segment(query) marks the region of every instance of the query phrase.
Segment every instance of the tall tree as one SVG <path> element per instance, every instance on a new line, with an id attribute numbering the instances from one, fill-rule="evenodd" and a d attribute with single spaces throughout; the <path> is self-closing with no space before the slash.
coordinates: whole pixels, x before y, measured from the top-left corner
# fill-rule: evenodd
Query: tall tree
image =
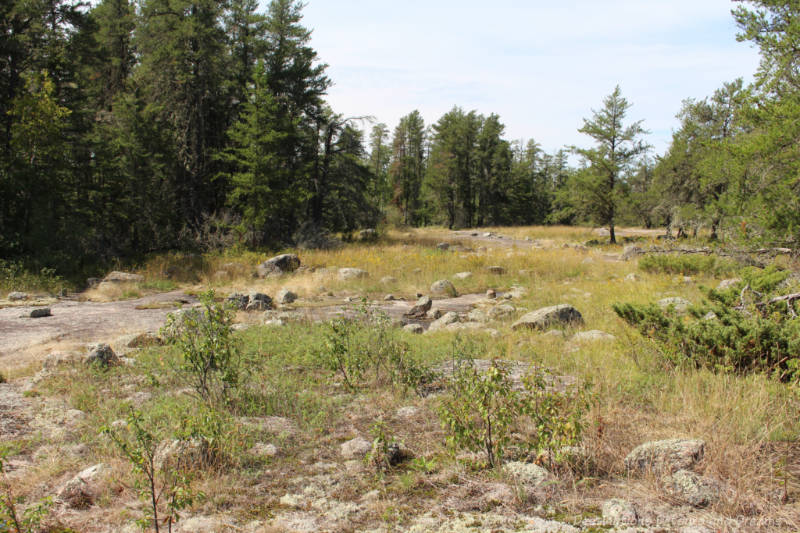
<path id="1" fill-rule="evenodd" d="M 421 205 L 421 192 L 426 160 L 425 145 L 427 136 L 424 121 L 419 112 L 415 110 L 401 119 L 394 132 L 392 143 L 392 153 L 389 174 L 394 190 L 393 201 L 402 213 L 403 223 L 408 224 L 417 224 Z"/>
<path id="2" fill-rule="evenodd" d="M 389 130 L 385 123 L 380 123 L 373 126 L 370 135 L 370 144 L 369 165 L 374 177 L 371 192 L 377 200 L 377 204 L 382 210 L 389 199 L 391 191 L 389 186 L 388 177 L 388 172 L 391 155 L 391 148 L 388 144 L 389 136 Z"/>
<path id="3" fill-rule="evenodd" d="M 622 95 L 618 85 L 611 94 L 603 99 L 603 108 L 592 113 L 592 118 L 584 120 L 584 126 L 578 130 L 595 140 L 595 147 L 587 149 L 576 148 L 575 152 L 582 157 L 584 164 L 582 172 L 576 174 L 571 185 L 574 192 L 574 205 L 579 211 L 609 228 L 611 243 L 616 243 L 615 226 L 619 201 L 624 177 L 636 160 L 650 148 L 641 138 L 647 131 L 643 129 L 641 120 L 626 126 L 622 123 L 630 107 L 629 103 Z"/>

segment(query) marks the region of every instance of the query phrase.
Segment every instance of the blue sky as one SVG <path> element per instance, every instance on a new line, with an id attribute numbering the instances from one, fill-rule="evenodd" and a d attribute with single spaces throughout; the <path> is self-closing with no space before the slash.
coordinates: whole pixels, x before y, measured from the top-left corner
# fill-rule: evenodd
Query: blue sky
<path id="1" fill-rule="evenodd" d="M 628 120 L 642 120 L 651 133 L 648 140 L 659 154 L 667 147 L 683 98 L 703 98 L 727 81 L 740 77 L 750 80 L 758 65 L 758 54 L 750 44 L 735 41 L 736 29 L 730 10 L 737 5 L 729 0 L 576 0 L 572 1 L 506 0 L 483 1 L 471 0 L 309 0 L 304 10 L 304 25 L 314 30 L 312 42 L 334 83 L 327 98 L 336 112 L 349 116 L 371 115 L 393 129 L 400 117 L 417 108 L 430 124 L 455 105 L 486 114 L 497 112 L 506 126 L 507 139 L 536 139 L 548 152 L 569 144 L 587 145 L 589 140 L 576 131 L 618 83 L 632 105 Z"/>

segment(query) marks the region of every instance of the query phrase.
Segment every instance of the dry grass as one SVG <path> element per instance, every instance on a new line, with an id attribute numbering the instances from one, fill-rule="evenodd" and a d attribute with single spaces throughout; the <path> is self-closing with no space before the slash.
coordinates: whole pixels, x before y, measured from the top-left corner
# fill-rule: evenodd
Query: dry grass
<path id="1" fill-rule="evenodd" d="M 283 286 L 308 299 L 329 291 L 337 295 L 361 295 L 376 299 L 388 293 L 411 300 L 438 279 L 451 278 L 460 294 L 481 293 L 490 288 L 506 290 L 517 284 L 529 290 L 526 296 L 512 301 L 519 313 L 552 304 L 572 303 L 584 314 L 585 330 L 602 330 L 615 336 L 616 340 L 577 344 L 569 340 L 572 330 L 557 338 L 529 331 L 513 332 L 501 323 L 499 341 L 481 337 L 486 354 L 531 362 L 594 384 L 595 397 L 585 422 L 584 445 L 593 455 L 594 468 L 583 481 L 569 475 L 552 506 L 560 513 L 574 516 L 595 514 L 605 498 L 619 496 L 659 504 L 671 503 L 657 478 L 628 479 L 622 461 L 630 450 L 645 441 L 678 437 L 704 438 L 708 446 L 698 471 L 722 481 L 730 490 L 706 513 L 773 521 L 773 531 L 800 529 L 800 446 L 800 396 L 795 389 L 761 375 L 741 376 L 671 366 L 655 346 L 619 319 L 610 308 L 614 302 L 649 302 L 673 295 L 700 301 L 700 285 L 714 286 L 719 280 L 702 274 L 687 282 L 681 277 L 638 272 L 636 263 L 614 260 L 619 247 L 563 248 L 563 244 L 599 238 L 592 230 L 576 228 L 486 228 L 502 235 L 548 241 L 544 248 L 506 246 L 500 243 L 460 243 L 464 247 L 441 252 L 434 245 L 448 235 L 442 229 L 393 232 L 376 245 L 347 245 L 338 250 L 299 252 L 306 271 L 290 276 L 260 280 L 251 277 L 255 266 L 269 255 L 250 252 L 193 257 L 174 255 L 155 258 L 138 270 L 151 283 L 168 280 L 186 290 L 199 291 L 211 286 L 221 293 L 257 290 L 273 295 Z M 222 510 L 248 519 L 268 517 L 285 510 L 277 501 L 300 476 L 311 476 L 316 463 L 341 461 L 337 451 L 340 443 L 356 435 L 367 436 L 376 419 L 386 421 L 388 430 L 417 457 L 430 461 L 432 473 L 405 468 L 384 475 L 352 474 L 334 496 L 343 501 L 355 501 L 374 488 L 382 495 L 360 517 L 359 527 L 392 522 L 407 523 L 409 515 L 448 501 L 469 507 L 487 485 L 506 481 L 492 472 L 474 471 L 452 461 L 443 445 L 444 435 L 435 413 L 437 398 L 418 398 L 382 388 L 349 395 L 309 365 L 321 334 L 314 326 L 294 325 L 284 332 L 256 331 L 244 340 L 263 366 L 264 388 L 287 386 L 287 401 L 276 395 L 275 408 L 300 426 L 299 433 L 281 442 L 282 453 L 266 465 L 215 472 L 197 481 L 207 497 L 201 511 L 211 513 Z M 96 405 L 97 418 L 107 419 L 118 406 L 103 388 L 115 393 L 123 381 L 78 374 L 71 381 L 51 387 L 51 393 L 75 400 L 86 380 L 101 379 L 101 384 L 81 393 L 81 405 Z M 446 333 L 406 338 L 412 349 L 433 361 L 442 358 L 454 334 Z M 38 487 L 76 468 L 78 463 L 59 462 L 42 466 L 21 490 L 35 495 Z M 151 353 L 132 373 L 164 379 L 170 364 Z M 358 267 L 371 273 L 365 280 L 340 281 L 333 267 Z M 111 462 L 124 480 L 127 470 L 110 448 L 100 448 L 98 457 Z M 533 502 L 518 496 L 504 510 L 532 512 Z M 121 522 L 127 514 L 109 495 L 108 507 L 118 507 L 108 520 Z M 419 413 L 407 419 L 397 416 L 398 407 L 415 406 Z M 496 265 L 507 269 L 504 275 L 490 274 L 486 267 Z M 785 481 L 792 504 L 779 501 Z M 453 275 L 467 270 L 474 275 L 463 281 Z M 636 282 L 625 278 L 636 271 Z M 380 283 L 388 275 L 396 281 Z"/>

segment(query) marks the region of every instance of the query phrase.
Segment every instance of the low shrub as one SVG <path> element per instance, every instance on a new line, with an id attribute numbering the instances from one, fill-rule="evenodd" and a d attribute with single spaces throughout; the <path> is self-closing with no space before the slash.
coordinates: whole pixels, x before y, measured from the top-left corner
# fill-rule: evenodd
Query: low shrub
<path id="1" fill-rule="evenodd" d="M 157 533 L 159 533 L 161 524 L 166 524 L 168 531 L 172 532 L 172 525 L 180 520 L 180 511 L 191 505 L 198 496 L 191 488 L 192 472 L 188 465 L 181 462 L 158 460 L 158 454 L 160 442 L 157 436 L 158 432 L 152 421 L 146 420 L 141 413 L 132 410 L 127 420 L 126 431 L 117 431 L 106 427 L 101 431 L 111 438 L 138 475 L 136 486 L 143 501 L 147 502 L 145 516 L 138 524 L 145 530 L 151 523 Z"/>
<path id="2" fill-rule="evenodd" d="M 724 290 L 705 289 L 708 302 L 690 308 L 688 316 L 662 309 L 656 305 L 613 304 L 613 308 L 617 315 L 638 329 L 644 336 L 654 339 L 665 349 L 664 353 L 675 363 L 688 363 L 718 371 L 740 372 L 769 372 L 782 381 L 798 381 L 800 377 L 800 325 L 794 300 L 779 300 L 769 303 L 772 298 L 779 297 L 778 290 L 787 273 L 770 268 L 766 270 L 744 269 L 742 282 Z"/>
<path id="3" fill-rule="evenodd" d="M 513 432 L 522 435 L 522 441 L 514 443 L 537 456 L 541 454 L 557 458 L 562 448 L 576 445 L 579 441 L 582 429 L 581 420 L 588 406 L 588 388 L 576 388 L 563 392 L 558 392 L 548 387 L 545 375 L 541 370 L 533 369 L 522 381 L 521 388 L 515 387 L 506 363 L 495 360 L 485 372 L 480 372 L 468 358 L 454 363 L 454 373 L 449 386 L 449 394 L 445 396 L 439 408 L 439 415 L 442 426 L 448 434 L 447 441 L 452 450 L 466 449 L 475 452 L 485 452 L 490 468 L 501 465 Z"/>
<path id="4" fill-rule="evenodd" d="M 422 387 L 431 381 L 432 375 L 428 368 L 412 356 L 408 345 L 402 341 L 385 313 L 377 312 L 363 303 L 355 311 L 355 317 L 335 319 L 328 324 L 328 330 L 325 334 L 325 347 L 318 353 L 324 367 L 338 375 L 349 389 L 353 390 L 365 385 L 375 385 L 388 384 L 420 392 Z"/>
<path id="5" fill-rule="evenodd" d="M 178 347 L 182 356 L 179 368 L 201 399 L 210 404 L 223 404 L 228 402 L 233 388 L 238 384 L 241 360 L 237 343 L 233 336 L 232 323 L 234 311 L 230 308 L 215 302 L 213 290 L 200 295 L 201 307 L 170 314 L 161 334 L 171 343 Z"/>
<path id="6" fill-rule="evenodd" d="M 651 273 L 658 273 L 687 275 L 695 275 L 701 273 L 718 276 L 735 272 L 739 265 L 734 261 L 712 255 L 686 254 L 651 254 L 643 256 L 639 261 L 639 268 L 643 271 Z"/>
<path id="7" fill-rule="evenodd" d="M 40 291 L 52 294 L 56 294 L 62 290 L 71 286 L 61 276 L 57 275 L 55 269 L 46 268 L 42 268 L 37 272 L 32 271 L 25 267 L 22 263 L 0 259 L 0 293 L 18 291 Z"/>

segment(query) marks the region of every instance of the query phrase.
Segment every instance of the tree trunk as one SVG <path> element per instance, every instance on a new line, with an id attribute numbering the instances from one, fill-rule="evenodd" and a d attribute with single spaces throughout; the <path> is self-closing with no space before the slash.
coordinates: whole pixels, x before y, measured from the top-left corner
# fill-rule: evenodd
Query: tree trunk
<path id="1" fill-rule="evenodd" d="M 610 237 L 610 244 L 615 244 L 617 243 L 615 233 L 615 226 L 613 222 L 612 221 L 609 225 Z"/>

